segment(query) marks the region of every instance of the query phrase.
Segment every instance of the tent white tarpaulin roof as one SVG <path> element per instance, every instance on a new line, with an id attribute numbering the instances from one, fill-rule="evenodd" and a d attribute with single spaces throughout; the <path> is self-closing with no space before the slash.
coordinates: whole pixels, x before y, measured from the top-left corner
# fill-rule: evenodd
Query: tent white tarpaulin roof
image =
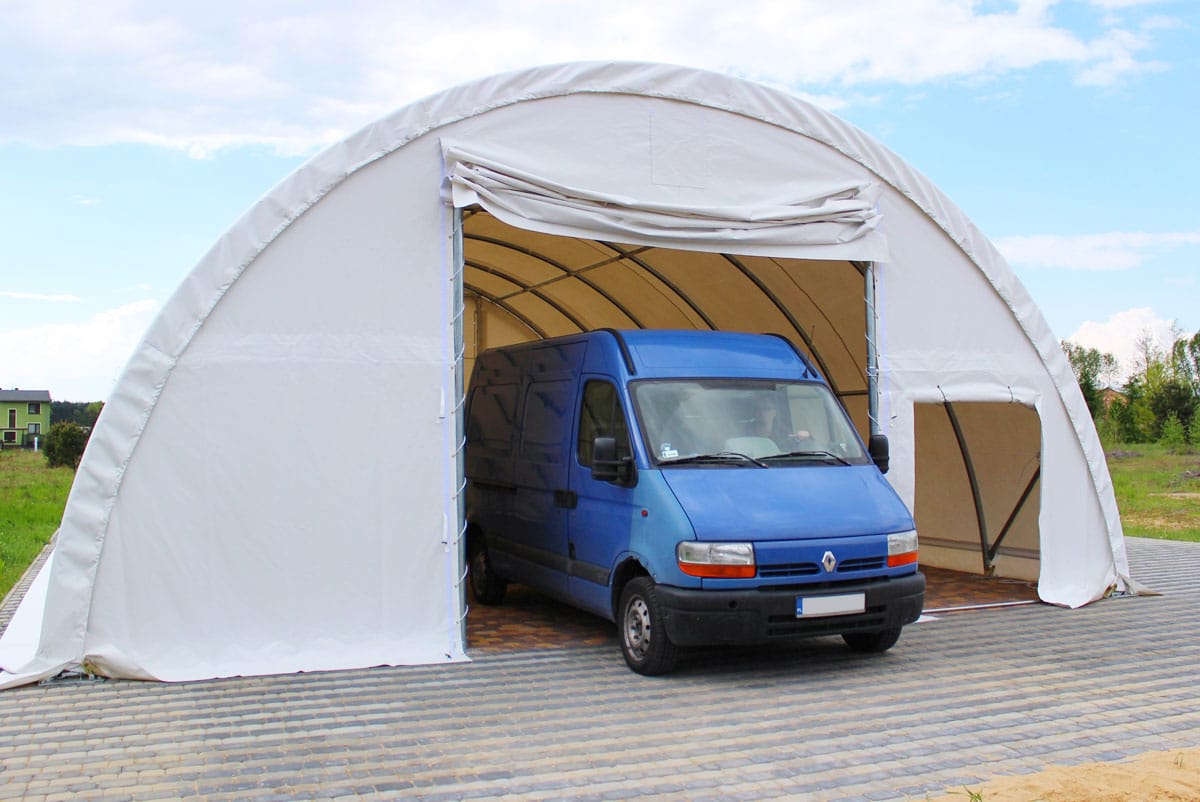
<path id="1" fill-rule="evenodd" d="M 17 685 L 76 669 L 117 677 L 173 680 L 463 660 L 461 401 L 463 377 L 478 349 L 591 328 L 708 328 L 782 333 L 814 358 L 862 429 L 887 433 L 893 446 L 890 479 L 917 517 L 924 564 L 1036 579 L 1043 600 L 1074 608 L 1128 582 L 1123 536 L 1103 453 L 1068 363 L 1033 301 L 991 244 L 941 192 L 900 158 L 854 127 L 788 94 L 727 76 L 663 65 L 583 63 L 533 69 L 470 83 L 405 107 L 323 152 L 283 181 L 231 228 L 185 279 L 134 353 L 101 416 L 72 488 L 52 558 L 29 590 L 0 645 L 0 686 Z"/>

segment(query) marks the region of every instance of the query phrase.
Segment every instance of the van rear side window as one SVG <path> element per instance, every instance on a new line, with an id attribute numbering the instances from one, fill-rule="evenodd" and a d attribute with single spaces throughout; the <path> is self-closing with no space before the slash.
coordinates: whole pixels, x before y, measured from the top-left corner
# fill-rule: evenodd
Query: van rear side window
<path id="1" fill-rule="evenodd" d="M 467 430 L 467 442 L 489 450 L 510 450 L 512 446 L 518 385 L 512 385 L 496 385 L 479 387 L 472 391 L 469 404 L 470 413 Z"/>
<path id="2" fill-rule="evenodd" d="M 529 386 L 525 399 L 520 455 L 523 460 L 538 463 L 560 463 L 563 447 L 564 433 L 568 431 L 574 384 L 570 381 L 553 381 L 549 382 L 535 382 Z"/>

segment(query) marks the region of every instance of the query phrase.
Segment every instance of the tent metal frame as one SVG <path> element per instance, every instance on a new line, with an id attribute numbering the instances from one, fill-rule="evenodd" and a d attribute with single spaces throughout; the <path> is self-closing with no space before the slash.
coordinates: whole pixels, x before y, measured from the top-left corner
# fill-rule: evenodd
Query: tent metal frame
<path id="1" fill-rule="evenodd" d="M 455 380 L 454 387 L 455 449 L 452 458 L 455 469 L 456 500 L 455 544 L 446 544 L 447 549 L 453 548 L 457 556 L 455 575 L 457 579 L 455 588 L 461 612 L 457 625 L 460 649 L 465 653 L 468 644 L 467 617 L 470 608 L 466 583 L 468 564 L 466 549 L 466 532 L 467 520 L 465 512 L 466 470 L 465 450 L 466 438 L 465 404 L 466 400 L 465 353 L 465 254 L 463 237 L 464 217 L 462 209 L 450 207 L 452 265 L 451 309 Z"/>
<path id="2" fill-rule="evenodd" d="M 963 430 L 952 402 L 943 396 L 943 404 L 949 421 L 954 432 L 969 484 L 976 515 L 979 537 L 983 573 L 988 576 L 995 575 L 995 560 L 1002 544 L 1028 500 L 1040 479 L 1040 464 L 1034 472 L 994 541 L 989 543 L 989 533 L 979 480 Z"/>
<path id="3" fill-rule="evenodd" d="M 653 249 L 647 245 L 629 249 L 607 241 L 592 241 L 612 252 L 612 257 L 575 269 L 531 248 L 517 246 L 501 238 L 480 234 L 467 234 L 460 226 L 467 218 L 484 211 L 472 209 L 465 213 L 459 210 L 461 256 L 463 267 L 497 277 L 516 288 L 511 292 L 502 294 L 489 293 L 464 280 L 464 288 L 479 298 L 504 310 L 541 338 L 548 335 L 529 315 L 519 312 L 508 300 L 524 295 L 535 297 L 583 332 L 592 328 L 573 311 L 540 289 L 573 277 L 601 297 L 639 328 L 646 328 L 641 318 L 609 292 L 585 276 L 586 272 L 616 263 L 626 262 L 639 268 L 669 291 L 676 306 L 687 309 L 713 331 L 720 327 L 685 291 L 639 255 Z M 878 378 L 875 327 L 873 264 L 853 261 L 848 263 L 865 278 L 867 345 L 866 390 L 846 390 L 841 387 L 811 335 L 788 307 L 760 276 L 733 254 L 717 254 L 756 288 L 763 298 L 784 317 L 838 397 L 867 396 L 871 433 L 878 433 Z M 465 250 L 469 240 L 516 252 L 558 271 L 559 275 L 536 283 L 524 282 L 511 273 L 475 260 L 466 260 Z"/>

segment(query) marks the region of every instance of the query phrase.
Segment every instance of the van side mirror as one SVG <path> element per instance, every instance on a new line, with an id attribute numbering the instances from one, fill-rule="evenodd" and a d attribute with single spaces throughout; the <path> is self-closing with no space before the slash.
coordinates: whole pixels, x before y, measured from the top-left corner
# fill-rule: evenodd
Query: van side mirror
<path id="1" fill-rule="evenodd" d="M 887 436 L 882 434 L 872 434 L 869 439 L 868 448 L 869 453 L 873 461 L 880 471 L 882 473 L 886 474 L 889 469 L 890 458 L 889 453 L 889 445 Z"/>
<path id="2" fill-rule="evenodd" d="M 592 478 L 600 481 L 617 482 L 628 485 L 633 474 L 633 460 L 631 455 L 618 459 L 616 438 L 610 437 L 596 437 L 593 444 L 591 471 Z"/>

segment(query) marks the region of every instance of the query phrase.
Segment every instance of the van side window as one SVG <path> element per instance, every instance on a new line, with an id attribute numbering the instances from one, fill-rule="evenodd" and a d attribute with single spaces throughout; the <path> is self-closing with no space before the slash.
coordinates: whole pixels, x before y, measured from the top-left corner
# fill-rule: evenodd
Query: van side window
<path id="1" fill-rule="evenodd" d="M 520 458 L 535 463 L 560 463 L 562 452 L 566 445 L 566 431 L 568 427 L 573 386 L 570 381 L 553 381 L 549 382 L 535 382 L 529 385 L 525 399 Z"/>
<path id="2" fill-rule="evenodd" d="M 592 380 L 585 385 L 581 409 L 578 442 L 577 446 L 579 463 L 586 467 L 591 467 L 593 443 L 596 437 L 609 436 L 616 438 L 618 459 L 630 455 L 628 427 L 618 399 L 615 387 L 609 382 Z"/>
<path id="3" fill-rule="evenodd" d="M 466 437 L 468 443 L 477 444 L 485 449 L 509 451 L 512 447 L 518 385 L 501 385 L 475 388 L 471 393 L 468 405 L 469 413 Z"/>

